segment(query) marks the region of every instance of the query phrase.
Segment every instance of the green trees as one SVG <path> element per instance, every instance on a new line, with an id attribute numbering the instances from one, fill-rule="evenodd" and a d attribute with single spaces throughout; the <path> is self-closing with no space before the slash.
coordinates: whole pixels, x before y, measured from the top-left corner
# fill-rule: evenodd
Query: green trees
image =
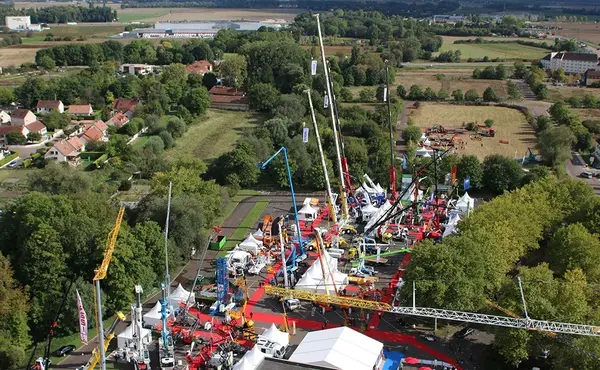
<path id="1" fill-rule="evenodd" d="M 37 62 L 38 66 L 46 70 L 51 70 L 55 68 L 56 66 L 54 59 L 47 55 L 43 55 Z"/>
<path id="2" fill-rule="evenodd" d="M 208 91 L 203 85 L 202 87 L 193 88 L 186 93 L 184 101 L 184 105 L 189 111 L 191 113 L 196 115 L 203 114 L 210 105 L 210 97 Z"/>
<path id="3" fill-rule="evenodd" d="M 571 129 L 565 126 L 560 126 L 558 127 L 549 127 L 543 130 L 539 135 L 539 146 L 540 152 L 543 158 L 554 166 L 562 166 L 565 162 L 571 158 L 571 149 L 577 140 Z"/>
<path id="4" fill-rule="evenodd" d="M 173 138 L 178 138 L 182 136 L 184 136 L 183 135 L 187 129 L 185 122 L 181 119 L 177 117 L 170 117 L 167 123 L 167 131 L 171 134 Z"/>
<path id="5" fill-rule="evenodd" d="M 18 131 L 14 131 L 9 133 L 6 135 L 6 140 L 9 145 L 22 145 L 26 143 L 27 141 L 26 137 L 20 132 Z"/>
<path id="6" fill-rule="evenodd" d="M 483 163 L 483 181 L 486 188 L 496 194 L 500 194 L 506 190 L 514 190 L 520 185 L 523 172 L 520 166 L 513 160 L 504 156 L 495 154 L 486 157 Z"/>
<path id="7" fill-rule="evenodd" d="M 402 138 L 407 142 L 411 142 L 416 143 L 420 140 L 421 136 L 421 129 L 418 127 L 413 125 L 409 125 L 402 133 Z"/>
<path id="8" fill-rule="evenodd" d="M 564 226 L 557 229 L 549 242 L 548 246 L 550 257 L 550 265 L 553 271 L 561 275 L 570 270 L 580 267 L 587 277 L 595 281 L 600 280 L 600 267 L 596 262 L 600 256 L 600 242 L 598 235 L 590 233 L 582 224 L 577 223 Z"/>
<path id="9" fill-rule="evenodd" d="M 220 72 L 223 78 L 226 85 L 231 86 L 238 88 L 244 86 L 247 76 L 247 63 L 245 55 L 234 54 L 236 55 L 227 56 L 223 61 L 220 66 Z"/>
<path id="10" fill-rule="evenodd" d="M 6 106 L 9 105 L 15 101 L 15 96 L 12 90 L 4 87 L 0 87 L 0 105 Z"/>
<path id="11" fill-rule="evenodd" d="M 487 87 L 483 94 L 483 100 L 487 102 L 495 102 L 499 100 L 495 91 L 492 87 Z"/>
<path id="12" fill-rule="evenodd" d="M 464 96 L 464 100 L 471 102 L 475 102 L 475 101 L 479 100 L 479 96 L 475 90 L 471 89 L 467 91 Z"/>
<path id="13" fill-rule="evenodd" d="M 275 106 L 279 97 L 279 92 L 273 85 L 265 83 L 259 83 L 252 85 L 248 91 L 252 107 L 258 110 L 268 112 L 272 110 Z"/>
<path id="14" fill-rule="evenodd" d="M 507 91 L 508 95 L 511 100 L 521 100 L 523 99 L 523 95 L 522 93 L 515 83 L 511 81 L 507 81 Z"/>
<path id="15" fill-rule="evenodd" d="M 458 89 L 453 91 L 452 91 L 451 95 L 456 101 L 460 101 L 459 102 L 464 100 L 464 95 L 462 91 L 463 90 Z"/>
<path id="16" fill-rule="evenodd" d="M 457 165 L 457 175 L 459 183 L 459 186 L 462 186 L 466 177 L 470 177 L 470 186 L 476 189 L 483 187 L 483 169 L 481 163 L 477 157 L 473 155 L 459 157 L 459 161 Z"/>

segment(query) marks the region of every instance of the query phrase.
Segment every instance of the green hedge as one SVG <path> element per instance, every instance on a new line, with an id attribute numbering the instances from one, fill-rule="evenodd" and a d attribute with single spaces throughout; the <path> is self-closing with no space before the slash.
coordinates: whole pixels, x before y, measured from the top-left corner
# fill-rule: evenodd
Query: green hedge
<path id="1" fill-rule="evenodd" d="M 100 168 L 105 164 L 103 163 L 107 160 L 108 156 L 107 154 L 102 154 L 101 156 L 94 161 L 89 164 L 86 168 L 88 170 L 95 170 Z"/>
<path id="2" fill-rule="evenodd" d="M 80 158 L 84 160 L 95 160 L 101 157 L 104 153 L 105 152 L 83 152 L 80 154 Z"/>

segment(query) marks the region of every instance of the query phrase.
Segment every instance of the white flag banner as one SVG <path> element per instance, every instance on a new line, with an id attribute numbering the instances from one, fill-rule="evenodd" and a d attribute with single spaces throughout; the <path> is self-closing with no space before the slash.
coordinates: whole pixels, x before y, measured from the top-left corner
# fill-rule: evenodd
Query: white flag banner
<path id="1" fill-rule="evenodd" d="M 315 76 L 317 72 L 317 60 L 312 60 L 311 67 L 311 72 L 312 76 Z"/>
<path id="2" fill-rule="evenodd" d="M 309 128 L 303 128 L 303 143 L 307 143 L 309 138 Z"/>
<path id="3" fill-rule="evenodd" d="M 329 104 L 329 100 L 328 95 L 325 95 L 324 98 L 324 108 L 328 108 Z"/>
<path id="4" fill-rule="evenodd" d="M 387 100 L 387 87 L 384 87 L 383 102 L 386 102 Z"/>
<path id="5" fill-rule="evenodd" d="M 76 291 L 77 299 L 77 305 L 79 314 L 80 334 L 80 338 L 81 342 L 85 345 L 87 345 L 88 341 L 87 333 L 88 329 L 87 320 L 87 316 L 79 293 L 77 289 Z"/>

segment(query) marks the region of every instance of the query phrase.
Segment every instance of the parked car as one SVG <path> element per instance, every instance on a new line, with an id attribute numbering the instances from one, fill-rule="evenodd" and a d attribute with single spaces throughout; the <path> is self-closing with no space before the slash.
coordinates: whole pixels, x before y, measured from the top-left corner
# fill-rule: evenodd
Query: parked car
<path id="1" fill-rule="evenodd" d="M 591 172 L 585 171 L 580 174 L 581 177 L 589 179 L 593 178 L 593 174 Z"/>
<path id="2" fill-rule="evenodd" d="M 470 335 L 474 332 L 474 329 L 467 327 L 466 327 L 455 333 L 455 337 L 460 338 L 465 338 Z"/>
<path id="3" fill-rule="evenodd" d="M 61 347 L 57 350 L 54 353 L 55 356 L 59 357 L 68 355 L 76 349 L 76 346 L 74 345 L 67 345 Z"/>

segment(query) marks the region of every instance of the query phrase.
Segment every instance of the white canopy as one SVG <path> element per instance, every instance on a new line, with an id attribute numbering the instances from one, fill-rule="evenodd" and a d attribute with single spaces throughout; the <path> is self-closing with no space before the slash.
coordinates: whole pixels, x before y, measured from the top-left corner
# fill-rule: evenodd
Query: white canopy
<path id="1" fill-rule="evenodd" d="M 428 139 L 426 139 L 423 144 L 425 145 L 423 146 L 429 146 L 431 145 L 431 141 Z"/>
<path id="2" fill-rule="evenodd" d="M 314 365 L 324 366 L 337 369 L 346 370 L 371 370 L 379 367 L 383 359 L 383 343 L 377 341 L 347 327 L 343 326 L 338 328 L 309 332 L 301 342 L 290 358 L 290 361 Z"/>
<path id="3" fill-rule="evenodd" d="M 262 240 L 264 236 L 263 230 L 259 229 L 252 234 L 254 238 Z"/>
<path id="4" fill-rule="evenodd" d="M 138 338 L 134 338 L 134 324 L 129 325 L 124 331 L 117 336 L 118 348 L 124 349 L 129 347 L 130 343 Z M 142 339 L 143 343 L 151 343 L 151 332 L 149 329 L 141 328 Z"/>
<path id="5" fill-rule="evenodd" d="M 424 141 L 427 140 L 428 136 L 427 138 L 427 135 L 424 133 L 423 132 L 420 138 L 420 141 Z"/>
<path id="6" fill-rule="evenodd" d="M 459 213 L 455 211 L 451 213 L 450 212 L 449 218 L 446 224 L 444 232 L 442 236 L 446 237 L 456 232 L 457 231 L 456 227 L 458 223 L 461 219 Z"/>
<path id="7" fill-rule="evenodd" d="M 386 201 L 371 217 L 371 218 L 365 227 L 365 230 L 370 229 L 377 221 L 384 214 L 391 208 L 392 208 L 392 204 L 388 201 L 386 199 Z"/>
<path id="8" fill-rule="evenodd" d="M 167 300 L 172 307 L 175 308 L 179 307 L 179 304 L 183 302 L 186 303 L 189 298 L 189 303 L 195 303 L 195 295 L 193 292 L 190 297 L 190 292 L 186 291 L 180 283 L 177 288 L 173 291 L 171 293 L 167 298 Z"/>
<path id="9" fill-rule="evenodd" d="M 469 196 L 467 192 L 465 192 L 465 193 L 461 198 L 460 197 L 456 203 L 456 209 L 460 211 L 462 213 L 470 213 L 474 208 L 474 199 Z"/>
<path id="10" fill-rule="evenodd" d="M 153 328 L 157 323 L 161 321 L 161 306 L 160 301 L 157 301 L 155 305 L 150 311 L 143 315 L 143 320 L 144 326 Z"/>
<path id="11" fill-rule="evenodd" d="M 378 209 L 368 202 L 365 206 L 361 207 L 362 217 L 363 222 L 367 222 L 371 219 L 372 215 L 376 213 Z"/>
<path id="12" fill-rule="evenodd" d="M 309 204 L 305 204 L 298 212 L 298 216 L 299 220 L 304 221 L 312 221 L 316 219 L 319 212 L 315 209 Z"/>
<path id="13" fill-rule="evenodd" d="M 377 194 L 377 189 L 370 187 L 364 182 L 363 181 L 362 186 L 363 190 L 370 194 Z"/>
<path id="14" fill-rule="evenodd" d="M 281 331 L 272 323 L 270 327 L 264 331 L 261 336 L 267 339 L 272 342 L 274 342 L 283 346 L 286 347 L 289 345 L 289 334 Z"/>
<path id="15" fill-rule="evenodd" d="M 246 352 L 246 353 L 243 357 L 246 363 L 251 364 L 254 368 L 258 367 L 265 357 L 265 356 L 261 351 L 257 345 L 255 345 L 250 351 Z"/>
<path id="16" fill-rule="evenodd" d="M 254 370 L 254 366 L 246 362 L 246 361 L 243 357 L 240 361 L 233 366 L 233 370 Z"/>
<path id="17" fill-rule="evenodd" d="M 425 148 L 425 146 L 424 145 L 421 149 L 417 149 L 415 154 L 418 156 L 425 156 L 427 153 L 427 155 L 431 155 L 433 152 L 433 150 Z"/>
<path id="18" fill-rule="evenodd" d="M 295 289 L 313 292 L 324 293 L 329 289 L 331 292 L 334 288 L 334 284 L 337 289 L 344 289 L 348 284 L 348 275 L 339 271 L 337 267 L 337 260 L 324 250 L 322 252 L 322 258 L 325 264 L 324 269 L 321 266 L 321 258 L 317 258 L 311 266 L 300 279 L 295 286 Z M 323 278 L 323 270 L 325 271 L 325 278 Z"/>
<path id="19" fill-rule="evenodd" d="M 243 244 L 253 244 L 258 246 L 262 246 L 263 244 L 263 242 L 258 240 L 250 233 L 247 237 L 240 245 Z M 261 233 L 262 235 L 262 230 Z"/>
<path id="20" fill-rule="evenodd" d="M 238 243 L 237 249 L 244 251 L 253 253 L 255 256 L 258 252 L 258 251 L 263 244 L 261 241 L 256 240 L 252 234 L 249 234 L 247 238 L 239 244 Z"/>

